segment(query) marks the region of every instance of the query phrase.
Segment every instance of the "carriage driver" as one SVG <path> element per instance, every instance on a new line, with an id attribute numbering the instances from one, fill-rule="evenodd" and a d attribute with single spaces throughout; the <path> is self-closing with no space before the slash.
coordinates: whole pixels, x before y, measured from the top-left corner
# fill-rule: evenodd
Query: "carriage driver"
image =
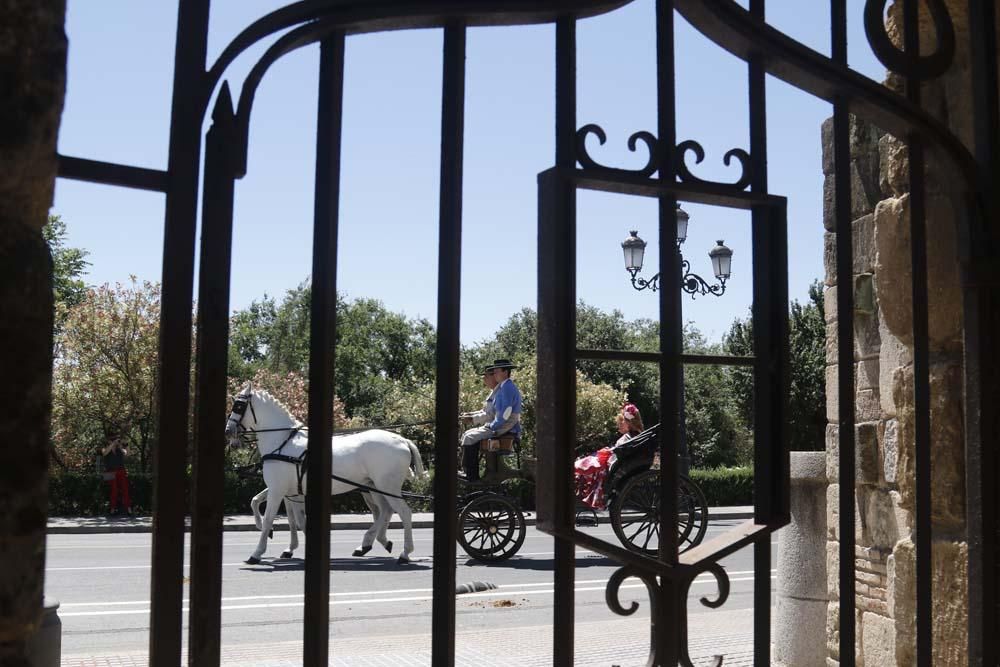
<path id="1" fill-rule="evenodd" d="M 494 402 L 496 390 L 498 384 L 495 378 L 493 365 L 489 365 L 484 368 L 482 379 L 484 386 L 489 390 L 489 394 L 483 403 L 483 407 L 478 411 L 459 414 L 463 426 L 481 426 L 493 421 L 495 415 Z"/>
<path id="2" fill-rule="evenodd" d="M 496 384 L 492 394 L 493 402 L 493 410 L 492 421 L 477 428 L 468 429 L 463 435 L 462 442 L 464 477 L 467 481 L 479 481 L 479 444 L 482 440 L 507 435 L 519 438 L 521 429 L 520 424 L 522 409 L 522 398 L 519 390 L 510 377 L 511 371 L 517 367 L 508 359 L 497 359 L 492 366 L 494 380 Z"/>

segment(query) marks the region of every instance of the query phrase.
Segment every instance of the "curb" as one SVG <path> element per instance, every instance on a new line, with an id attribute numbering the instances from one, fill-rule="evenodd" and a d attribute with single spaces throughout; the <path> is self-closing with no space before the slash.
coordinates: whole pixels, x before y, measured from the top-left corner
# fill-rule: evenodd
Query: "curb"
<path id="1" fill-rule="evenodd" d="M 47 526 L 47 534 L 98 534 L 121 533 L 152 533 L 152 520 L 149 516 L 136 519 L 114 519 L 100 520 L 88 518 L 77 520 L 56 521 Z M 753 519 L 753 507 L 733 507 L 731 508 L 709 508 L 709 521 Z M 331 530 L 348 530 L 367 529 L 370 524 L 366 514 L 334 516 L 331 523 Z M 252 521 L 235 521 L 230 523 L 224 523 L 222 528 L 224 532 L 258 531 Z M 434 524 L 433 517 L 413 518 L 413 528 L 432 528 Z M 535 512 L 525 512 L 525 524 L 533 527 L 536 523 Z M 280 532 L 289 530 L 287 523 L 283 520 L 274 524 L 274 530 Z M 607 512 L 599 513 L 600 525 L 609 524 Z M 389 528 L 398 529 L 403 526 L 397 518 L 390 522 Z M 189 521 L 185 527 L 185 532 L 192 531 Z"/>

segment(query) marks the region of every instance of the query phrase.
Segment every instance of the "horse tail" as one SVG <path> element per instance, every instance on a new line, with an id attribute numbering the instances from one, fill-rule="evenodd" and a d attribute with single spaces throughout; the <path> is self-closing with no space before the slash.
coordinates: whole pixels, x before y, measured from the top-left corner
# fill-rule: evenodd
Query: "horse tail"
<path id="1" fill-rule="evenodd" d="M 412 467 L 417 477 L 423 477 L 427 476 L 427 472 L 425 471 L 419 451 L 416 445 L 411 441 L 407 439 L 404 439 L 410 450 L 411 454 Z"/>

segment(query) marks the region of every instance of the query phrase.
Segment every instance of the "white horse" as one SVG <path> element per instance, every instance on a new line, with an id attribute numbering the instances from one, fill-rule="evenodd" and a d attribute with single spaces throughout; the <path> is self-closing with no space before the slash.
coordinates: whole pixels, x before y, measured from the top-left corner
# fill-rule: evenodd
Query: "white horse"
<path id="1" fill-rule="evenodd" d="M 413 474 L 426 476 L 418 450 L 412 442 L 394 433 L 378 430 L 371 430 L 332 438 L 332 475 L 377 489 L 380 493 L 372 493 L 369 502 L 379 509 L 355 554 L 362 555 L 370 550 L 376 536 L 383 536 L 393 512 L 399 515 L 404 527 L 404 546 L 398 562 L 407 563 L 413 550 L 411 511 L 400 495 L 403 482 Z M 307 493 L 305 469 L 294 462 L 303 459 L 308 443 L 301 425 L 279 401 L 263 390 L 256 390 L 248 383 L 236 398 L 226 426 L 226 435 L 234 445 L 243 431 L 256 434 L 257 446 L 263 460 L 263 474 L 269 496 L 283 499 Z M 258 563 L 266 548 L 268 537 L 280 502 L 267 503 L 261 522 L 261 534 L 257 547 L 246 562 L 253 564 Z M 359 489 L 353 484 L 332 479 L 331 494 L 345 493 Z"/>
<path id="2" fill-rule="evenodd" d="M 290 541 L 288 549 L 281 554 L 281 558 L 292 558 L 294 550 L 298 548 L 298 539 L 297 530 L 305 530 L 305 520 L 304 497 L 294 498 L 281 498 L 285 506 L 290 534 Z M 251 499 L 251 508 L 257 530 L 263 530 L 262 515 L 260 511 L 260 505 L 267 502 L 269 495 L 266 487 Z M 372 498 L 370 493 L 362 491 L 361 495 L 366 505 L 372 513 L 376 524 L 382 510 Z M 387 552 L 392 552 L 393 542 L 387 539 L 388 520 L 375 538 L 384 547 Z M 372 547 L 359 547 L 353 552 L 353 556 L 364 556 Z M 273 531 L 269 531 L 269 536 L 273 538 Z"/>

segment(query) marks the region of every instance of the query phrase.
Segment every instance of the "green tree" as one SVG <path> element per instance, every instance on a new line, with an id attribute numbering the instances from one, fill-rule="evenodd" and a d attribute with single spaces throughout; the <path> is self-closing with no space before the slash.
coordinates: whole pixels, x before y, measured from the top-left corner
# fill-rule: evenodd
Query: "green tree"
<path id="1" fill-rule="evenodd" d="M 794 300 L 790 306 L 789 321 L 790 392 L 789 401 L 789 425 L 791 450 L 799 451 L 823 450 L 826 423 L 825 371 L 826 367 L 825 342 L 826 334 L 822 284 L 817 280 L 810 285 L 806 304 Z M 734 367 L 731 372 L 733 391 L 738 409 L 749 428 L 753 427 L 753 381 L 751 369 Z M 729 354 L 753 355 L 753 333 L 752 318 L 734 321 L 724 341 L 724 348 Z"/>
<path id="2" fill-rule="evenodd" d="M 337 320 L 335 372 L 335 392 L 343 402 L 347 415 L 362 418 L 369 423 L 384 423 L 387 418 L 386 397 L 397 382 L 405 388 L 414 388 L 433 379 L 435 367 L 435 334 L 433 326 L 426 319 L 413 319 L 390 311 L 379 301 L 372 299 L 347 300 L 339 296 L 336 304 Z M 233 375 L 247 380 L 262 367 L 276 373 L 308 374 L 309 356 L 311 288 L 307 282 L 287 292 L 280 305 L 267 297 L 234 314 L 231 320 L 230 362 Z"/>
<path id="3" fill-rule="evenodd" d="M 143 471 L 148 471 L 155 424 L 154 413 L 158 371 L 159 285 L 148 282 L 140 283 L 133 277 L 129 285 L 105 285 L 87 290 L 81 302 L 68 311 L 63 330 L 58 337 L 60 353 L 55 360 L 53 376 L 53 441 L 60 460 L 70 467 L 89 467 L 97 451 L 103 444 L 108 431 L 116 430 L 124 433 L 133 454 L 130 458 Z"/>
<path id="4" fill-rule="evenodd" d="M 49 247 L 53 262 L 53 284 L 55 300 L 55 325 L 57 332 L 62 329 L 69 309 L 81 303 L 86 296 L 86 286 L 81 278 L 90 264 L 86 259 L 89 253 L 85 250 L 66 246 L 67 229 L 66 224 L 59 215 L 50 215 L 47 224 L 43 227 L 42 234 Z"/>

